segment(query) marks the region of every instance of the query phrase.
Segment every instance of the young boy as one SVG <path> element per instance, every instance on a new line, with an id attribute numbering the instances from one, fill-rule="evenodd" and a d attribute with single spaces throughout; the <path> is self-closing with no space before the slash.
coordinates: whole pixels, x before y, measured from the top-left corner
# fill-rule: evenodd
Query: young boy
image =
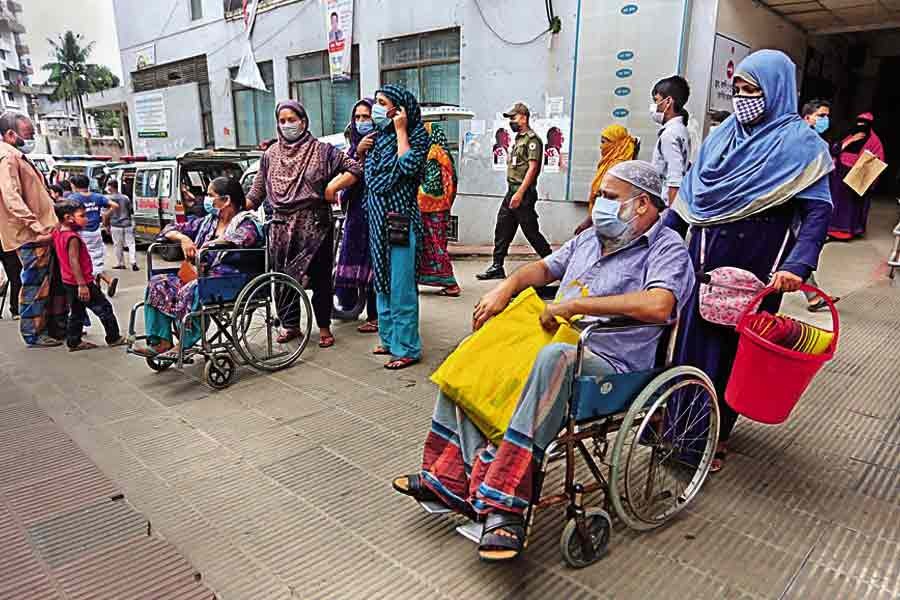
<path id="1" fill-rule="evenodd" d="M 102 208 L 119 209 L 119 204 L 100 194 L 90 191 L 90 179 L 84 175 L 75 175 L 70 180 L 75 191 L 67 198 L 80 204 L 85 208 L 87 221 L 85 227 L 79 231 L 79 235 L 85 244 L 93 265 L 93 272 L 97 279 L 97 284 L 101 280 L 107 284 L 107 295 L 112 298 L 115 294 L 118 283 L 118 278 L 111 278 L 105 274 L 105 260 L 106 248 L 100 231 L 102 219 Z"/>
<path id="2" fill-rule="evenodd" d="M 82 340 L 82 325 L 86 316 L 87 307 L 102 321 L 106 334 L 106 341 L 109 346 L 118 346 L 125 343 L 125 338 L 121 335 L 118 323 L 111 305 L 94 280 L 91 258 L 85 243 L 77 233 L 89 224 L 85 209 L 80 203 L 68 200 L 56 205 L 56 211 L 61 225 L 53 232 L 53 242 L 59 265 L 69 307 L 69 314 L 66 335 L 66 342 L 70 352 L 92 349 L 97 345 Z"/>

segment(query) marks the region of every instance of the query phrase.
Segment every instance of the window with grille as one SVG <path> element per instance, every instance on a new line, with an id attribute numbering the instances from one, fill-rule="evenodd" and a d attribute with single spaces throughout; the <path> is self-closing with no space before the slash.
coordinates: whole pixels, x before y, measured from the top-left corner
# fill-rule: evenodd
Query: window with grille
<path id="1" fill-rule="evenodd" d="M 131 73 L 133 91 L 137 93 L 186 84 L 195 82 L 201 84 L 209 82 L 207 61 L 205 55 L 190 58 L 166 64 L 146 68 Z"/>
<path id="2" fill-rule="evenodd" d="M 239 71 L 237 67 L 230 69 L 232 95 L 234 110 L 235 126 L 238 146 L 251 147 L 258 146 L 261 142 L 275 137 L 275 110 L 273 65 L 271 61 L 257 63 L 263 80 L 269 91 L 265 92 L 243 86 L 233 81 Z"/>
<path id="3" fill-rule="evenodd" d="M 358 46 L 353 46 L 351 58 L 351 81 L 332 82 L 329 67 L 329 56 L 327 51 L 318 52 L 290 58 L 288 60 L 289 85 L 291 98 L 303 104 L 309 116 L 309 127 L 312 134 L 318 137 L 330 135 L 344 131 L 350 121 L 352 108 L 360 98 L 359 65 Z"/>
<path id="4" fill-rule="evenodd" d="M 460 29 L 451 29 L 380 41 L 380 67 L 382 84 L 400 84 L 413 93 L 421 104 L 441 104 L 458 105 L 460 100 Z M 457 120 L 443 124 L 449 141 L 454 150 L 454 155 L 458 151 L 459 129 Z"/>

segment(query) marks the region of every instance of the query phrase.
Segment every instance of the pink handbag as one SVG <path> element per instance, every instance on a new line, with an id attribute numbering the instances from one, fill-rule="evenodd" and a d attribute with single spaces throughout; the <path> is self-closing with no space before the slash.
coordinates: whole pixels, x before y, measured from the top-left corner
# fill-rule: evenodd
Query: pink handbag
<path id="1" fill-rule="evenodd" d="M 735 267 L 720 267 L 705 273 L 706 241 L 706 230 L 702 227 L 700 258 L 701 283 L 699 287 L 699 311 L 703 319 L 714 324 L 736 327 L 740 317 L 756 296 L 766 285 L 754 273 Z M 770 276 L 775 272 L 780 262 L 788 242 L 790 233 L 789 229 L 771 271 Z"/>

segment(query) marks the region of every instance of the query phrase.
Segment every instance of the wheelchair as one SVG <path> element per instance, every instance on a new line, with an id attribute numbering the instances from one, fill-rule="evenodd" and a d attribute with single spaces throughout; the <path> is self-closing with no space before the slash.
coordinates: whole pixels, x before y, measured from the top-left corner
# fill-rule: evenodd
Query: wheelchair
<path id="1" fill-rule="evenodd" d="M 312 325 L 312 309 L 306 291 L 292 276 L 271 270 L 268 243 L 270 227 L 284 222 L 271 219 L 262 226 L 266 242 L 262 248 L 249 249 L 208 247 L 199 250 L 196 257 L 197 277 L 197 307 L 175 323 L 175 337 L 183 341 L 185 331 L 196 318 L 200 328 L 200 340 L 188 349 L 179 344 L 176 356 L 146 356 L 134 350 L 135 342 L 147 341 L 148 335 L 136 333 L 137 314 L 147 302 L 139 302 L 131 308 L 127 341 L 127 352 L 145 358 L 149 368 L 157 372 L 165 371 L 174 366 L 180 370 L 200 357 L 205 361 L 203 377 L 206 384 L 213 389 L 224 389 L 232 383 L 238 365 L 246 365 L 263 372 L 275 372 L 292 366 L 300 357 L 309 342 Z M 257 265 L 255 272 L 205 277 L 202 271 L 203 258 L 216 253 L 227 253 Z M 178 244 L 154 243 L 147 250 L 148 283 L 154 275 L 179 273 L 179 267 L 169 265 L 158 267 L 154 265 L 153 256 L 181 249 Z M 287 341 L 278 341 L 287 323 L 298 323 L 299 336 Z"/>
<path id="2" fill-rule="evenodd" d="M 673 366 L 678 319 L 659 325 L 618 317 L 593 321 L 582 330 L 577 348 L 573 389 L 563 430 L 545 449 L 542 465 L 535 472 L 532 502 L 525 515 L 527 549 L 536 511 L 565 504 L 565 523 L 560 540 L 561 556 L 570 567 L 583 568 L 605 557 L 612 529 L 611 512 L 632 530 L 646 531 L 662 526 L 683 510 L 698 493 L 708 474 L 718 441 L 719 419 L 717 396 L 713 383 L 702 370 L 689 366 Z M 649 327 L 665 327 L 655 368 L 645 371 L 596 377 L 583 374 L 585 349 L 591 336 Z M 482 523 L 469 522 L 456 528 L 458 533 L 477 543 L 481 539 Z M 543 489 L 554 466 L 562 465 L 561 490 L 550 493 Z M 438 513 L 450 511 L 437 503 L 421 503 L 427 512 Z M 599 493 L 600 501 L 588 506 L 588 495 Z M 578 458 L 586 468 L 585 473 L 576 473 Z M 587 474 L 589 482 L 578 479 Z"/>

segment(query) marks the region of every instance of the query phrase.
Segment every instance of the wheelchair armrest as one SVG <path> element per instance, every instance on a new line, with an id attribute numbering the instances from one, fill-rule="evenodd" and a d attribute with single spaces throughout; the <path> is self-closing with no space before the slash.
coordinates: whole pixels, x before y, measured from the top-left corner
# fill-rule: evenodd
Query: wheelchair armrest
<path id="1" fill-rule="evenodd" d="M 165 251 L 170 250 L 175 250 L 179 253 L 181 253 L 181 245 L 176 242 L 163 241 L 151 243 L 146 252 L 147 268 L 147 275 L 149 280 L 153 273 L 153 259 L 154 255 L 158 255 L 162 256 Z"/>
<path id="2" fill-rule="evenodd" d="M 577 321 L 572 325 L 581 330 L 577 347 L 576 360 L 576 373 L 580 374 L 581 365 L 583 361 L 584 350 L 591 336 L 597 334 L 624 331 L 647 328 L 668 328 L 677 325 L 678 319 L 674 318 L 662 323 L 645 322 L 634 318 L 621 315 L 612 315 Z"/>

